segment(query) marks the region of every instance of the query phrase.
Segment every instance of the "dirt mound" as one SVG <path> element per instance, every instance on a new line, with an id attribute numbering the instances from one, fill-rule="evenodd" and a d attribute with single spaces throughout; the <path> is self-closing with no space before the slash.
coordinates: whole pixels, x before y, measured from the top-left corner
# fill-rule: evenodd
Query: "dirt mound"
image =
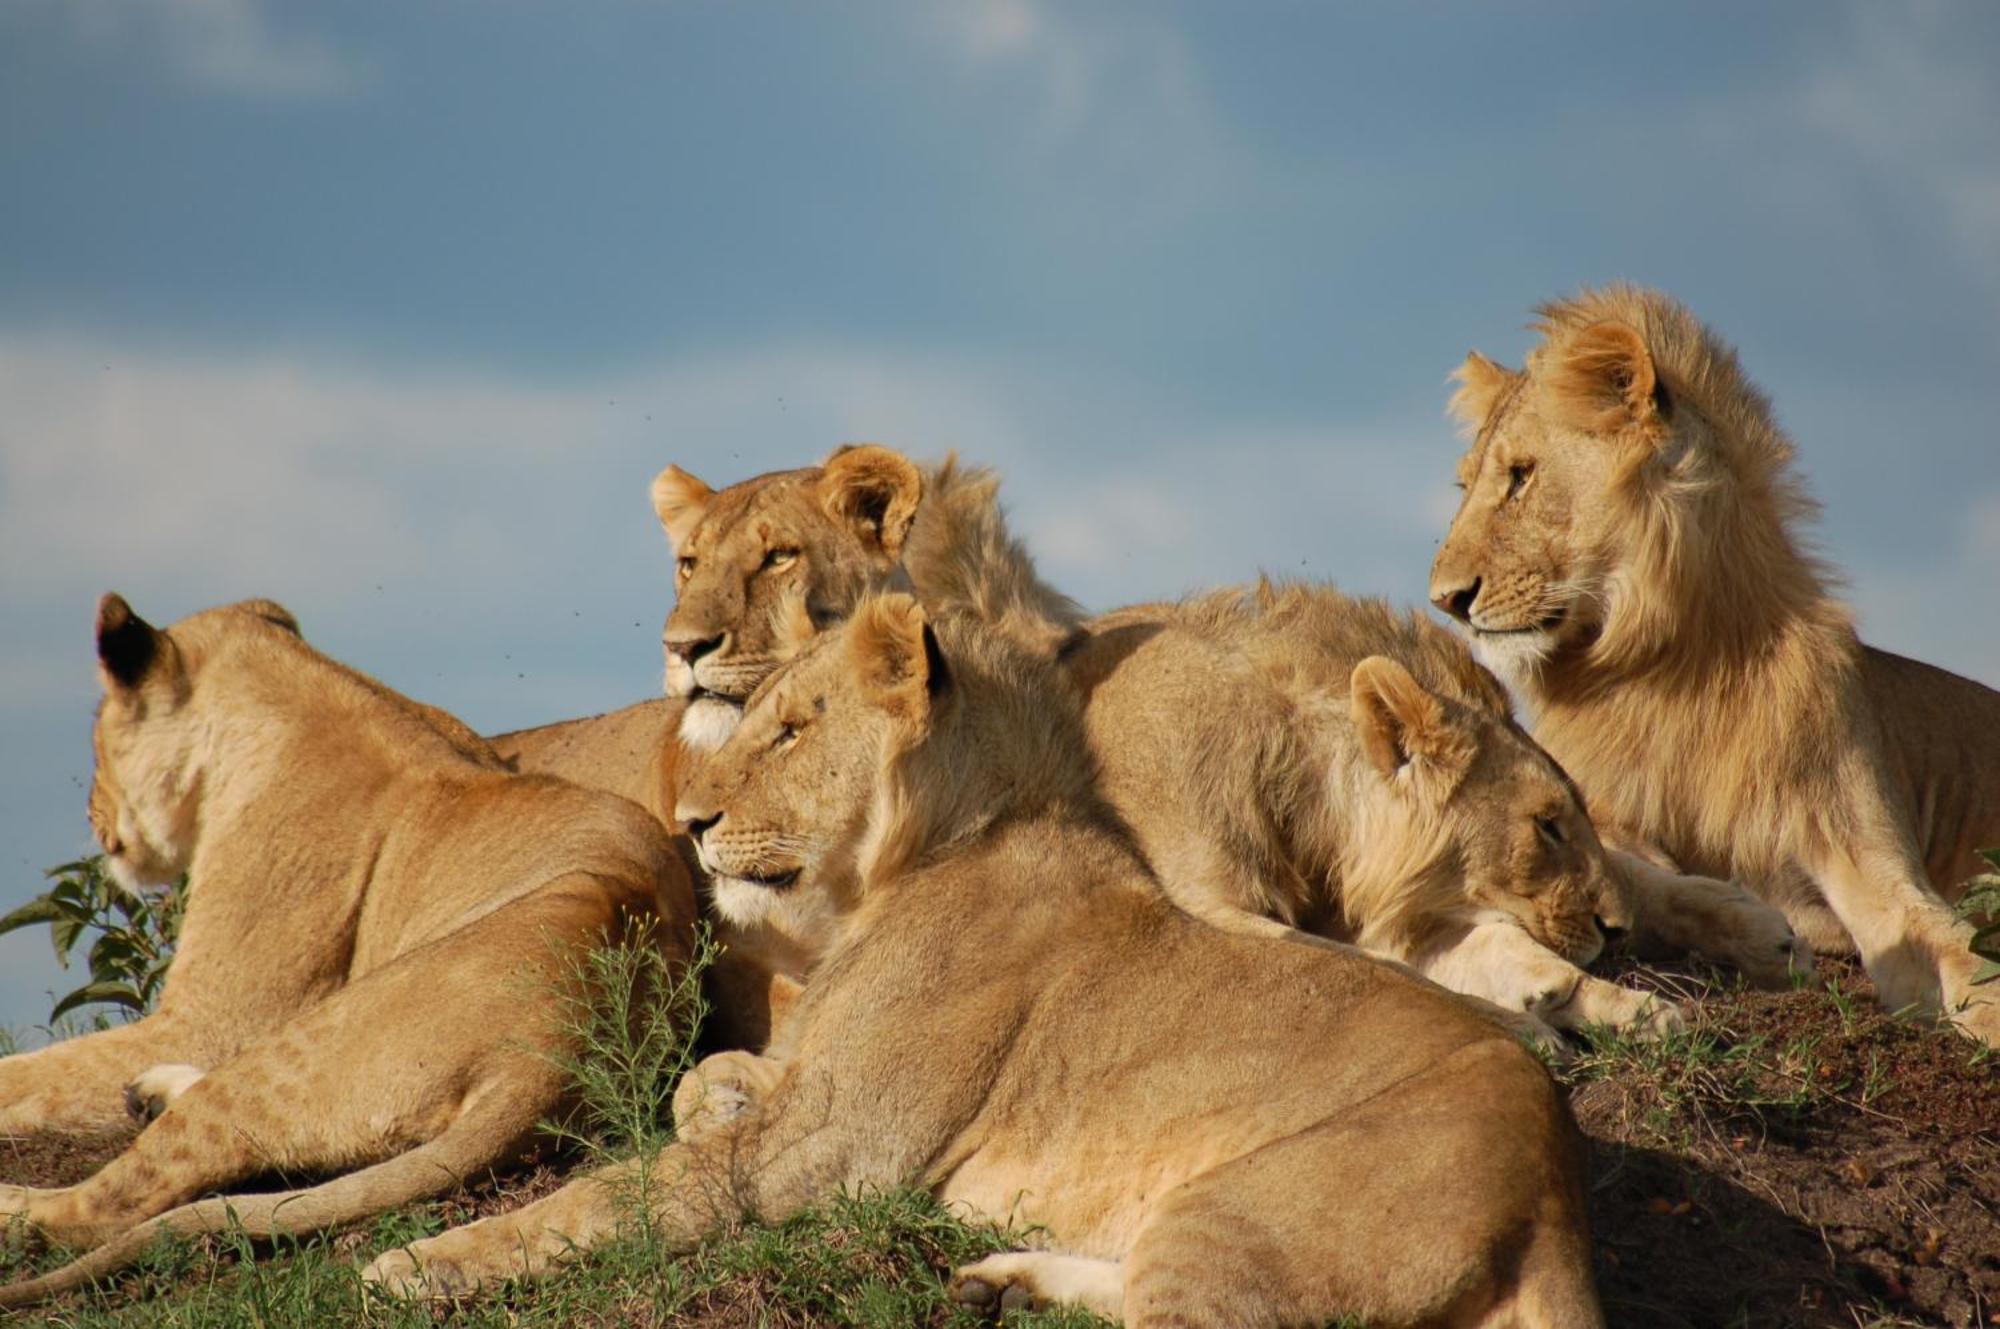
<path id="1" fill-rule="evenodd" d="M 1852 962 L 1824 962 L 1813 986 L 1784 994 L 1710 990 L 1691 1031 L 1655 1045 L 1616 1042 L 1585 1058 L 1571 1074 L 1573 1108 L 1592 1145 L 1600 1283 L 1612 1324 L 1640 1325 L 1854 1326 L 1872 1324 L 2000 1325 L 2000 1062 L 1939 1025 L 1890 1019 L 1874 1008 L 1872 987 Z M 1624 977 L 1685 993 L 1694 976 L 1633 970 Z"/>

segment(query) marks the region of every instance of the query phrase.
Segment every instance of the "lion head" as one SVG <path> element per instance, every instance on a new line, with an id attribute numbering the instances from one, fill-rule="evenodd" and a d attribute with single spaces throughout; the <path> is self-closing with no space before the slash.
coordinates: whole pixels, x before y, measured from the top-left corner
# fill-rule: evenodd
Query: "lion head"
<path id="1" fill-rule="evenodd" d="M 268 600 L 251 600 L 194 615 L 169 630 L 154 629 L 116 593 L 106 593 L 97 606 L 95 630 L 102 696 L 93 727 L 94 773 L 87 806 L 91 827 L 114 876 L 129 888 L 169 883 L 186 870 L 193 851 L 200 801 L 215 736 L 196 695 L 198 679 L 220 636 L 282 633 L 296 640 L 299 626 L 288 611 Z"/>
<path id="2" fill-rule="evenodd" d="M 1768 402 L 1743 375 L 1732 350 L 1668 296 L 1617 286 L 1539 308 L 1541 341 L 1517 372 L 1472 352 L 1461 367 L 1451 407 L 1473 438 L 1457 469 L 1464 497 L 1432 568 L 1431 600 L 1466 629 L 1482 659 L 1512 681 L 1530 685 L 1549 661 L 1586 658 L 1600 665 L 1633 664 L 1665 646 L 1698 608 L 1710 633 L 1729 637 L 1737 628 L 1700 600 L 1721 569 L 1735 585 L 1811 574 L 1786 543 L 1785 525 L 1812 508 L 1789 475 L 1791 448 L 1772 420 Z"/>
<path id="3" fill-rule="evenodd" d="M 681 791 L 675 817 L 688 827 L 721 915 L 739 925 L 769 924 L 806 947 L 819 946 L 870 885 L 892 876 L 931 847 L 974 834 L 1012 807 L 1064 798 L 1096 808 L 1075 699 L 1045 652 L 963 614 L 931 617 L 906 593 L 866 597 L 847 621 L 815 634 L 801 622 L 781 648 L 792 658 L 753 694 L 732 734 L 700 763 Z"/>
<path id="4" fill-rule="evenodd" d="M 681 734 L 698 748 L 716 747 L 734 725 L 745 700 L 783 660 L 777 646 L 790 600 L 820 625 L 842 618 L 863 593 L 886 578 L 897 565 L 924 487 L 917 465 L 887 448 L 865 445 L 839 449 L 818 467 L 765 474 L 718 491 L 671 464 L 652 482 L 652 502 L 676 556 L 676 601 L 662 632 L 666 692 L 690 699 Z"/>
<path id="5" fill-rule="evenodd" d="M 1623 883 L 1611 870 L 1576 788 L 1550 757 L 1506 714 L 1451 698 L 1426 688 L 1399 660 L 1377 654 L 1357 663 L 1350 678 L 1350 713 L 1367 767 L 1379 784 L 1360 801 L 1372 833 L 1355 837 L 1362 857 L 1345 865 L 1342 905 L 1364 945 L 1417 940 L 1407 934 L 1494 913 L 1514 921 L 1538 942 L 1582 967 L 1602 951 L 1605 927 L 1629 926 Z"/>

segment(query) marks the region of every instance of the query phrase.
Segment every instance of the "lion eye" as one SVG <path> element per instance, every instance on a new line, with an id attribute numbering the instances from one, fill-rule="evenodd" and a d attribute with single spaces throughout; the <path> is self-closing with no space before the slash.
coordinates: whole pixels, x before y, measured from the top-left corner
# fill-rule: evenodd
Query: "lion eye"
<path id="1" fill-rule="evenodd" d="M 795 740 L 799 733 L 799 728 L 796 724 L 787 723 L 782 725 L 774 736 L 770 746 L 773 751 L 785 747 Z"/>
<path id="2" fill-rule="evenodd" d="M 1509 468 L 1509 484 L 1506 495 L 1509 500 L 1516 497 L 1522 490 L 1533 473 L 1533 463 L 1516 463 Z"/>
<path id="3" fill-rule="evenodd" d="M 795 549 L 773 549 L 767 553 L 761 566 L 761 570 L 777 570 L 791 565 L 799 557 L 799 551 Z"/>
<path id="4" fill-rule="evenodd" d="M 677 559 L 676 567 L 679 577 L 683 579 L 691 577 L 696 567 L 696 559 L 691 556 L 684 556 Z"/>
<path id="5" fill-rule="evenodd" d="M 1559 846 L 1565 843 L 1565 837 L 1560 822 L 1554 817 L 1537 817 L 1536 822 L 1537 829 L 1542 836 L 1553 845 Z"/>

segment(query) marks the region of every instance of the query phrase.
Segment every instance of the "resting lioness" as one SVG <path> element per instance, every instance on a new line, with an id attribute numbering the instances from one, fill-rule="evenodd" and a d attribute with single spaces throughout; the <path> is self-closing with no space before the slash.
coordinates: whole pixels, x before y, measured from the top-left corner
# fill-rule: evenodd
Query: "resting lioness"
<path id="1" fill-rule="evenodd" d="M 125 1151 L 80 1185 L 50 1191 L 0 1185 L 0 1218 L 21 1217 L 61 1244 L 86 1248 L 126 1233 L 98 1254 L 51 1276 L 0 1289 L 0 1306 L 32 1300 L 125 1263 L 163 1229 L 298 1232 L 352 1221 L 445 1189 L 513 1157 L 566 1095 L 562 991 L 576 983 L 584 951 L 651 919 L 670 958 L 685 960 L 694 909 L 688 877 L 661 827 L 632 803 L 542 777 L 511 776 L 466 727 L 326 658 L 304 643 L 290 614 L 265 600 L 205 611 L 157 631 L 113 594 L 97 610 L 97 645 L 104 696 L 97 718 L 90 822 L 114 872 L 135 883 L 191 877 L 186 912 L 157 1010 L 139 1021 L 0 1060 L 0 1135 L 94 1128 L 123 1117 L 127 1091 L 158 1113 Z M 267 1172 L 344 1174 L 308 1189 L 185 1202 Z"/>
<path id="2" fill-rule="evenodd" d="M 1938 1007 L 1986 1043 L 2000 1043 L 2000 984 L 1975 986 L 1979 962 L 1947 903 L 1978 868 L 1976 849 L 2000 842 L 2000 693 L 1947 672 L 1861 645 L 1819 562 L 1800 547 L 1797 527 L 1813 510 L 1793 469 L 1793 448 L 1729 347 L 1681 306 L 1659 293 L 1618 286 L 1542 307 L 1541 342 L 1518 373 L 1472 354 L 1453 408 L 1475 436 L 1458 469 L 1465 497 L 1432 569 L 1434 601 L 1465 625 L 1481 657 L 1522 691 L 1534 708 L 1536 737 L 1577 777 L 1596 813 L 1626 840 L 1655 846 L 1690 871 L 1741 877 L 1785 910 L 1818 949 L 1857 948 L 1887 1005 Z"/>
<path id="3" fill-rule="evenodd" d="M 651 1236 L 681 1251 L 746 1213 L 777 1220 L 846 1188 L 917 1182 L 968 1214 L 1037 1226 L 1048 1248 L 989 1257 L 957 1273 L 958 1295 L 977 1304 L 1076 1302 L 1135 1326 L 1316 1324 L 1347 1314 L 1371 1324 L 1585 1326 L 1600 1322 L 1591 1282 L 1577 1139 L 1552 1084 L 1528 1052 L 1445 994 L 1348 953 L 1216 930 L 1169 905 L 1094 790 L 1075 701 L 1047 658 L 961 616 L 931 624 L 910 598 L 873 598 L 758 691 L 733 736 L 693 772 L 681 809 L 712 871 L 749 889 L 815 895 L 837 916 L 836 939 L 776 1039 L 777 1083 L 742 1116 L 668 1148 L 655 1165 Z M 365 1277 L 411 1291 L 452 1292 L 570 1258 L 619 1226 L 618 1176 L 598 1173 L 530 1206 L 377 1257 Z"/>
<path id="4" fill-rule="evenodd" d="M 1323 585 L 1261 585 L 1098 617 L 1065 650 L 1068 674 L 1087 692 L 1086 722 L 1104 793 L 1133 831 L 1169 893 L 1195 912 L 1230 926 L 1274 922 L 1347 941 L 1405 964 L 1449 987 L 1572 1029 L 1594 1024 L 1669 1029 L 1681 1021 L 1673 1005 L 1582 972 L 1602 951 L 1604 926 L 1629 928 L 1633 893 L 1611 867 L 1569 779 L 1515 723 L 1502 688 L 1445 629 Z M 1779 914 L 1727 884 L 1684 879 L 1683 896 L 1705 889 L 1712 932 L 1701 945 L 1761 982 L 1781 985 L 1808 963 Z"/>

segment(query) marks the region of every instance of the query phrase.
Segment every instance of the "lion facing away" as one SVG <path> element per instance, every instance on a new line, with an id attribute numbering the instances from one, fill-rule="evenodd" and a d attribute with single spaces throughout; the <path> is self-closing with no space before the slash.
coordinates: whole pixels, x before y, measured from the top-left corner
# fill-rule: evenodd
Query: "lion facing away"
<path id="1" fill-rule="evenodd" d="M 838 934 L 773 1045 L 776 1080 L 743 1115 L 670 1146 L 654 1166 L 653 1234 L 682 1251 L 748 1212 L 776 1221 L 847 1188 L 919 1183 L 969 1215 L 1038 1227 L 1047 1247 L 992 1256 L 958 1272 L 957 1295 L 978 1305 L 1077 1302 L 1131 1325 L 1320 1323 L 1347 1314 L 1372 1324 L 1597 1325 L 1577 1142 L 1554 1088 L 1531 1055 L 1445 994 L 1351 953 L 1217 930 L 1170 905 L 1095 790 L 1075 704 L 1050 660 L 961 615 L 932 620 L 906 595 L 871 599 L 758 690 L 733 736 L 692 774 L 681 809 L 712 872 L 757 890 L 825 896 Z M 378 1256 L 365 1276 L 408 1290 L 444 1293 L 543 1268 L 601 1240 L 619 1225 L 617 1176 L 598 1174 L 528 1207 Z"/>
<path id="2" fill-rule="evenodd" d="M 1541 307 L 1541 341 L 1518 372 L 1471 354 L 1452 406 L 1474 437 L 1458 469 L 1465 496 L 1432 569 L 1433 601 L 1463 624 L 1478 653 L 1531 700 L 1537 737 L 1578 780 L 1604 824 L 1621 839 L 1656 848 L 1691 872 L 1740 876 L 1784 909 L 1815 948 L 1858 949 L 1887 1006 L 1939 1008 L 1986 1044 L 2000 1043 L 2000 992 L 1972 985 L 1979 962 L 1947 903 L 1976 869 L 1975 850 L 2000 838 L 2000 692 L 1862 644 L 1798 531 L 1813 510 L 1794 471 L 1794 449 L 1727 344 L 1666 295 L 1616 286 Z"/>
<path id="3" fill-rule="evenodd" d="M 636 927 L 651 929 L 670 961 L 686 961 L 694 906 L 688 876 L 661 826 L 627 801 L 544 777 L 512 776 L 466 727 L 320 655 L 303 641 L 290 614 L 264 600 L 209 610 L 156 630 L 114 594 L 100 602 L 96 632 L 103 696 L 95 725 L 91 825 L 116 874 L 131 882 L 163 882 L 187 871 L 191 884 L 179 941 L 156 1011 L 135 1022 L 0 1060 L 0 1135 L 99 1130 L 122 1119 L 128 1090 L 158 1111 L 128 1148 L 82 1184 L 50 1191 L 0 1185 L 0 1218 L 19 1217 L 64 1246 L 92 1247 L 125 1234 L 77 1266 L 0 1291 L 0 1306 L 34 1299 L 124 1263 L 164 1229 L 192 1232 L 238 1223 L 252 1235 L 304 1231 L 351 1221 L 457 1185 L 464 1177 L 513 1159 L 565 1097 L 560 993 L 578 981 L 583 953 Z M 344 1174 L 310 1189 L 187 1202 L 261 1174 Z"/>
<path id="4" fill-rule="evenodd" d="M 1359 945 L 1451 987 L 1572 1030 L 1593 1024 L 1661 1029 L 1680 1023 L 1672 1005 L 1585 974 L 1606 941 L 1599 924 L 1625 932 L 1640 912 L 1662 908 L 1658 891 L 1637 891 L 1609 861 L 1568 776 L 1515 724 L 1504 690 L 1445 629 L 1323 585 L 1262 583 L 1170 604 L 1134 607 L 1098 618 L 1065 652 L 1068 673 L 1086 693 L 1086 723 L 1105 795 L 1131 828 L 1170 895 L 1197 914 L 1236 928 L 1268 921 Z M 1782 917 L 1731 886 L 1692 878 L 1678 881 L 1674 909 L 1706 908 L 1716 920 L 1706 949 L 1761 982 L 1784 985 L 1800 958 Z"/>

